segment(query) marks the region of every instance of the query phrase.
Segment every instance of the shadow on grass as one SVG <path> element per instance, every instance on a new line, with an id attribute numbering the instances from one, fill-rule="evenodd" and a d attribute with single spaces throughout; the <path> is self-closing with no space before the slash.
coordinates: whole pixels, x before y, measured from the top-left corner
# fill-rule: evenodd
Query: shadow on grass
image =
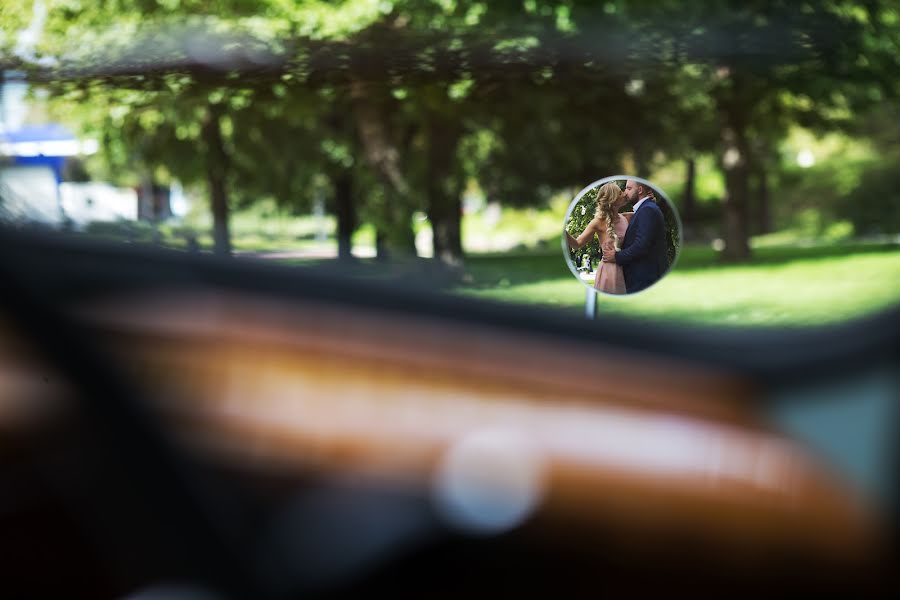
<path id="1" fill-rule="evenodd" d="M 751 259 L 741 263 L 721 262 L 717 252 L 707 246 L 684 246 L 674 269 L 679 272 L 745 267 L 771 266 L 799 261 L 810 262 L 826 261 L 845 256 L 853 256 L 900 251 L 900 244 L 860 244 L 851 244 L 808 247 L 776 247 L 755 249 Z M 467 259 L 467 270 L 475 281 L 467 287 L 479 288 L 542 282 L 546 280 L 573 277 L 559 251 L 540 254 L 496 255 L 472 256 Z"/>
<path id="2" fill-rule="evenodd" d="M 470 288 L 479 289 L 496 287 L 538 283 L 549 280 L 557 280 L 561 278 L 573 277 L 561 254 L 557 252 L 552 254 L 538 254 L 505 256 L 501 255 L 483 256 L 473 256 L 466 259 L 466 270 L 472 280 L 465 286 Z"/>
<path id="3" fill-rule="evenodd" d="M 274 262 L 280 265 L 297 268 L 314 268 L 359 281 L 377 281 L 388 284 L 395 284 L 405 287 L 427 288 L 433 290 L 448 290 L 460 285 L 461 279 L 468 276 L 465 272 L 451 271 L 433 259 L 421 258 L 407 258 L 387 260 L 380 260 L 373 258 L 355 258 L 348 260 L 333 258 L 290 258 L 286 259 L 275 259 Z"/>
<path id="4" fill-rule="evenodd" d="M 530 284 L 573 277 L 560 251 L 545 250 L 499 254 L 470 255 L 466 258 L 464 278 L 460 279 L 460 273 L 449 272 L 434 260 L 422 258 L 388 261 L 367 258 L 342 261 L 335 259 L 280 259 L 275 262 L 288 266 L 339 269 L 349 277 L 365 280 L 420 284 L 435 289 L 457 289 L 461 286 L 466 289 L 479 290 Z M 722 263 L 715 251 L 706 246 L 684 246 L 675 267 L 677 273 L 713 269 L 748 268 L 786 264 L 797 261 L 812 262 L 831 260 L 844 256 L 855 256 L 900 251 L 900 244 L 852 244 L 810 247 L 776 247 L 756 249 L 751 260 L 741 263 Z"/>
<path id="5" fill-rule="evenodd" d="M 683 271 L 727 267 L 736 267 L 771 266 L 790 263 L 796 261 L 824 261 L 851 255 L 880 254 L 893 251 L 900 251 L 900 244 L 884 243 L 850 243 L 843 244 L 812 246 L 782 246 L 753 249 L 751 258 L 745 262 L 725 262 L 720 260 L 715 250 L 705 246 L 684 246 L 675 267 L 679 271 Z"/>

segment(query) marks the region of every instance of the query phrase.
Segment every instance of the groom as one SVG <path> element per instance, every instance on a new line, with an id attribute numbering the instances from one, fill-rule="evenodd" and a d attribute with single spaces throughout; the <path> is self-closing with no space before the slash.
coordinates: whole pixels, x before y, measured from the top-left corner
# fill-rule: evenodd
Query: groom
<path id="1" fill-rule="evenodd" d="M 628 179 L 624 192 L 626 203 L 634 203 L 634 213 L 629 224 L 620 250 L 616 252 L 611 242 L 603 247 L 603 261 L 621 265 L 627 293 L 635 293 L 653 285 L 669 269 L 666 250 L 665 221 L 662 211 L 656 203 L 648 186 Z"/>

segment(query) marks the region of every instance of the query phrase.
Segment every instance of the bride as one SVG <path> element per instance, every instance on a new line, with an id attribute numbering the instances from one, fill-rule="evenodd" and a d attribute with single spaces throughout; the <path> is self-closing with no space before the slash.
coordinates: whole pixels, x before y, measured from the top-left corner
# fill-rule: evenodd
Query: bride
<path id="1" fill-rule="evenodd" d="M 569 247 L 575 249 L 579 249 L 592 240 L 595 233 L 599 238 L 601 248 L 611 241 L 618 251 L 620 242 L 624 237 L 632 213 L 619 214 L 618 209 L 625 203 L 626 199 L 624 194 L 615 182 L 610 182 L 603 185 L 599 190 L 596 202 L 596 209 L 594 217 L 577 239 L 566 231 L 566 237 Z M 597 269 L 594 284 L 595 289 L 610 294 L 626 294 L 626 289 L 622 267 L 614 263 L 605 262 L 601 261 Z"/>

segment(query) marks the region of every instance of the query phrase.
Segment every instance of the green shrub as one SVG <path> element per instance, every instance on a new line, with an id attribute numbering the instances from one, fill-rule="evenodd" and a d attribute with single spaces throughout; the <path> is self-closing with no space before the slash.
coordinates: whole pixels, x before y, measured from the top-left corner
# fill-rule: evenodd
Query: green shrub
<path id="1" fill-rule="evenodd" d="M 157 240 L 159 234 L 152 224 L 144 221 L 136 221 L 118 220 L 120 221 L 100 222 L 92 222 L 87 225 L 85 229 L 86 234 L 112 240 L 134 242 L 151 243 Z"/>
<path id="2" fill-rule="evenodd" d="M 843 198 L 836 209 L 838 217 L 850 221 L 858 235 L 891 234 L 900 232 L 900 171 L 889 160 L 864 170 L 859 184 Z"/>

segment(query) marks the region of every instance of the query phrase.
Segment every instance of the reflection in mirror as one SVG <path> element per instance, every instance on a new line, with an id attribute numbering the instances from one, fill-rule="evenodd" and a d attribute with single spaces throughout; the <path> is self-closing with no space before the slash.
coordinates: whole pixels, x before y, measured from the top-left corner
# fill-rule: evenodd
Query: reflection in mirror
<path id="1" fill-rule="evenodd" d="M 572 201 L 566 214 L 563 236 L 566 262 L 577 278 L 603 294 L 620 295 L 638 293 L 652 286 L 669 271 L 677 258 L 681 242 L 681 228 L 677 213 L 662 191 L 640 177 L 606 177 L 584 188 Z"/>

